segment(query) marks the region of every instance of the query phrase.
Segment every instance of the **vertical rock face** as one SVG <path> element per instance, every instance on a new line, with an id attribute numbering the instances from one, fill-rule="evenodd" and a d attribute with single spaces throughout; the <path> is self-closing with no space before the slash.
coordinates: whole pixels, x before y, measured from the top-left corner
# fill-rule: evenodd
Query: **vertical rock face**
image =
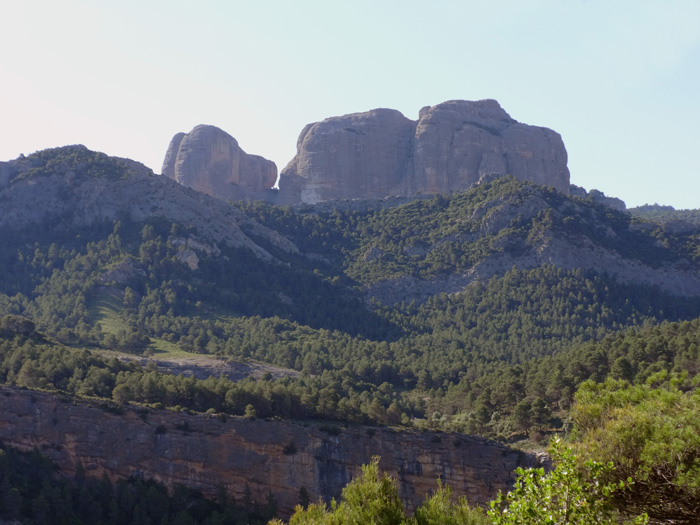
<path id="1" fill-rule="evenodd" d="M 134 475 L 157 479 L 170 487 L 179 482 L 214 498 L 222 485 L 232 497 L 241 502 L 248 486 L 254 499 L 262 503 L 271 491 L 282 515 L 289 515 L 299 500 L 300 489 L 304 487 L 313 501 L 338 497 L 342 489 L 375 454 L 381 457 L 380 467 L 397 480 L 400 495 L 412 510 L 435 488 L 438 477 L 458 495 L 466 495 L 470 504 L 484 504 L 512 486 L 515 467 L 535 465 L 535 457 L 509 449 L 495 442 L 459 434 L 422 432 L 416 433 L 361 427 L 342 428 L 330 433 L 315 427 L 282 422 L 231 418 L 224 422 L 217 418 L 143 409 L 138 413 L 129 409 L 119 414 L 88 405 L 75 404 L 50 394 L 3 387 L 0 391 L 0 440 L 6 445 L 29 451 L 36 447 L 68 474 L 74 474 L 78 463 L 82 464 L 87 474 L 98 477 L 105 474 L 113 480 Z"/>
<path id="2" fill-rule="evenodd" d="M 519 179 L 552 186 L 569 194 L 569 175 L 566 150 L 560 136 L 550 129 L 522 124 L 516 121 L 494 100 L 475 101 L 450 101 L 422 109 L 417 121 L 410 120 L 396 110 L 382 109 L 330 118 L 305 126 L 297 142 L 297 154 L 280 174 L 279 191 L 269 190 L 276 182 L 276 168 L 273 162 L 243 152 L 234 138 L 216 127 L 199 125 L 187 134 L 179 133 L 173 137 L 164 160 L 162 174 L 197 190 L 222 199 L 264 199 L 278 204 L 315 203 L 339 199 L 379 198 L 465 191 L 484 177 L 510 174 Z"/>
<path id="3" fill-rule="evenodd" d="M 239 146 L 234 138 L 216 126 L 200 125 L 187 134 L 179 133 L 174 136 L 167 150 L 162 169 L 162 174 L 198 191 L 226 200 L 251 199 L 263 199 L 266 192 L 275 184 L 277 177 L 277 169 L 274 163 L 259 156 L 246 154 Z"/>
<path id="4" fill-rule="evenodd" d="M 451 101 L 422 109 L 418 121 L 411 121 L 396 111 L 383 109 L 332 118 L 306 126 L 299 137 L 296 156 L 280 174 L 280 193 L 285 193 L 288 200 L 309 203 L 335 199 L 358 198 L 381 198 L 392 195 L 412 195 L 418 193 L 446 193 L 465 190 L 487 175 L 512 175 L 517 178 L 555 187 L 566 194 L 569 190 L 569 175 L 566 150 L 560 136 L 552 130 L 519 123 L 510 117 L 495 100 Z"/>
<path id="5" fill-rule="evenodd" d="M 370 196 L 381 197 L 403 193 L 403 184 L 411 152 L 411 142 L 415 125 L 398 111 L 387 109 L 377 109 L 368 112 L 326 119 L 322 122 L 306 126 L 299 137 L 297 149 L 304 154 L 298 154 L 285 169 L 285 177 L 297 178 L 301 181 L 300 200 L 307 203 L 313 203 L 339 198 L 362 198 Z M 280 191 L 286 191 L 284 183 Z"/>

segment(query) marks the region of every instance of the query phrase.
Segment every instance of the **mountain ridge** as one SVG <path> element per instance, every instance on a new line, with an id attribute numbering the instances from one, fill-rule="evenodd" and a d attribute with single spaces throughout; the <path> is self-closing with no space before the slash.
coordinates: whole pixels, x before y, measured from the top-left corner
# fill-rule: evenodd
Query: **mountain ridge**
<path id="1" fill-rule="evenodd" d="M 608 274 L 626 283 L 642 282 L 678 296 L 700 295 L 700 281 L 692 261 L 693 251 L 676 252 L 667 242 L 681 235 L 675 242 L 680 248 L 683 238 L 693 239 L 693 228 L 671 232 L 667 224 L 661 233 L 653 234 L 655 228 L 621 211 L 618 203 L 611 209 L 603 196 L 579 190 L 574 197 L 509 176 L 485 179 L 466 193 L 450 196 L 396 197 L 386 200 L 331 201 L 314 206 L 302 205 L 279 216 L 269 204 L 232 206 L 152 173 L 147 167 L 128 159 L 111 158 L 78 145 L 46 151 L 2 164 L 4 178 L 0 187 L 0 203 L 3 207 L 0 226 L 10 230 L 43 226 L 87 227 L 96 222 L 110 222 L 125 218 L 135 223 L 155 219 L 179 222 L 194 228 L 205 243 L 195 237 L 172 237 L 172 241 L 180 250 L 178 258 L 195 269 L 200 251 L 211 252 L 219 242 L 250 250 L 257 257 L 292 264 L 302 257 L 311 267 L 329 257 L 345 259 L 345 274 L 365 287 L 364 294 L 390 303 L 424 299 L 443 292 L 456 293 L 473 281 L 499 275 L 513 267 L 527 269 L 549 264 L 565 269 L 584 269 Z M 339 213 L 345 227 L 380 230 L 383 223 L 396 225 L 375 240 L 346 231 L 336 248 L 329 245 L 303 247 L 318 233 L 288 227 L 283 221 L 297 216 L 302 222 Z M 394 277 L 362 277 L 384 269 L 392 266 Z M 674 235 L 664 244 L 655 235 Z M 335 235 L 326 225 L 323 235 Z"/>
<path id="2" fill-rule="evenodd" d="M 476 101 L 454 100 L 421 109 L 418 120 L 410 120 L 396 110 L 383 108 L 329 118 L 305 126 L 299 135 L 296 155 L 280 173 L 275 191 L 276 166 L 268 160 L 242 152 L 235 139 L 220 129 L 209 125 L 198 125 L 188 134 L 178 133 L 173 137 L 166 153 L 162 169 L 164 175 L 213 196 L 226 200 L 263 200 L 280 205 L 306 203 L 312 204 L 339 199 L 355 199 L 460 192 L 487 178 L 510 174 L 517 178 L 555 187 L 565 193 L 569 192 L 569 174 L 566 149 L 559 134 L 547 128 L 527 125 L 516 121 L 493 99 Z"/>
<path id="3" fill-rule="evenodd" d="M 4 164 L 4 171 L 7 175 L 0 185 L 0 201 L 3 211 L 0 221 L 0 227 L 19 229 L 42 223 L 62 224 L 69 226 L 86 226 L 99 221 L 113 221 L 125 217 L 138 222 L 153 217 L 181 220 L 201 230 L 210 240 L 247 248 L 264 258 L 272 258 L 268 252 L 249 239 L 244 229 L 268 240 L 284 251 L 296 251 L 295 247 L 285 239 L 275 235 L 224 203 L 187 188 L 165 177 L 154 175 L 149 168 L 135 161 L 108 156 L 102 153 L 92 152 L 83 146 L 78 145 L 46 150 Z"/>
<path id="4" fill-rule="evenodd" d="M 643 381 L 657 373 L 695 369 L 697 358 L 676 348 L 676 341 L 662 355 L 652 333 L 647 349 L 629 348 L 607 357 L 605 344 L 627 331 L 700 317 L 700 231 L 646 221 L 604 204 L 597 194 L 571 195 L 510 176 L 487 177 L 466 191 L 443 195 L 276 206 L 262 201 L 225 203 L 152 173 L 141 165 L 71 145 L 0 165 L 4 180 L 0 190 L 1 222 L 0 322 L 0 377 L 4 384 L 32 389 L 50 389 L 72 399 L 91 397 L 125 406 L 162 406 L 174 411 L 274 419 L 321 420 L 323 425 L 370 424 L 477 434 L 504 442 L 563 427 L 576 387 L 589 378 L 600 380 L 613 373 Z M 294 370 L 283 378 L 270 373 L 242 379 L 185 377 L 157 369 L 163 352 L 186 352 L 245 362 L 249 360 Z M 146 364 L 100 356 L 103 348 L 139 356 Z M 196 443 L 199 435 L 174 427 Z M 32 326 L 45 335 L 32 337 Z M 289 444 L 277 440 L 275 451 Z"/>
<path id="5" fill-rule="evenodd" d="M 420 301 L 443 292 L 456 293 L 472 282 L 501 275 L 511 268 L 530 269 L 549 264 L 565 269 L 583 269 L 606 273 L 626 283 L 643 282 L 682 297 L 700 294 L 700 281 L 688 254 L 677 255 L 651 235 L 652 226 L 634 219 L 618 208 L 611 208 L 598 196 L 567 197 L 555 190 L 519 181 L 511 177 L 500 177 L 480 184 L 464 193 L 448 197 L 433 197 L 404 201 L 398 198 L 373 204 L 369 201 L 330 202 L 297 209 L 297 213 L 304 217 L 316 216 L 317 210 L 356 222 L 343 227 L 368 228 L 383 221 L 392 226 L 377 239 L 367 237 L 345 256 L 349 274 L 368 287 L 367 295 L 380 297 L 389 304 L 416 299 Z M 393 267 L 394 277 L 362 278 L 362 272 L 384 272 L 386 267 Z M 433 273 L 422 271 L 420 276 L 411 268 L 431 265 L 436 269 Z M 283 226 L 278 222 L 269 222 L 272 229 Z M 304 240 L 292 237 L 299 246 Z"/>

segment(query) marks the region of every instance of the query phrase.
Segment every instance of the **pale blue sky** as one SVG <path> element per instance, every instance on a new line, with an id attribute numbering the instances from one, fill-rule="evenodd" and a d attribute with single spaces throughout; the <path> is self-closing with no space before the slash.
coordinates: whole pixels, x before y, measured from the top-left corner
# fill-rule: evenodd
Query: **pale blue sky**
<path id="1" fill-rule="evenodd" d="M 305 124 L 328 117 L 383 107 L 395 108 L 415 120 L 421 107 L 453 99 L 496 98 L 512 117 L 524 123 L 549 127 L 560 133 L 568 149 L 572 183 L 624 199 L 629 206 L 656 202 L 682 208 L 700 208 L 700 25 L 700 0 L 530 0 L 438 1 L 295 1 L 3 0 L 0 6 L 0 161 L 45 148 L 78 143 L 109 154 L 137 159 L 159 172 L 171 136 L 201 123 L 217 125 L 234 136 L 246 151 L 274 160 L 281 170 L 294 155 L 297 136 Z"/>

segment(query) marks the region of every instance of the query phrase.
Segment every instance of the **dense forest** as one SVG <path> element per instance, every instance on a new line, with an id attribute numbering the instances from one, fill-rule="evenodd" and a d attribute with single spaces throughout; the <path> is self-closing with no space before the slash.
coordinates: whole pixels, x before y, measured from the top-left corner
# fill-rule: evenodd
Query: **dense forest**
<path id="1" fill-rule="evenodd" d="M 503 177 L 458 194 L 422 198 L 403 204 L 342 202 L 320 206 L 278 207 L 258 202 L 228 204 L 263 226 L 286 237 L 298 250 L 284 250 L 252 228 L 245 233 L 272 256 L 264 258 L 244 247 L 213 240 L 206 230 L 157 216 L 135 221 L 126 212 L 117 220 L 96 220 L 80 227 L 69 219 L 0 230 L 0 383 L 66 393 L 73 396 L 99 398 L 115 405 L 140 404 L 228 416 L 325 420 L 341 423 L 455 430 L 511 443 L 526 437 L 537 442 L 556 430 L 568 432 L 575 427 L 577 390 L 610 381 L 622 381 L 632 389 L 673 385 L 685 394 L 694 391 L 693 379 L 700 370 L 700 295 L 678 293 L 601 268 L 557 264 L 557 257 L 537 258 L 557 243 L 566 247 L 586 245 L 629 266 L 697 274 L 700 257 L 700 232 L 693 214 L 649 207 L 626 213 L 583 198 L 568 197 L 555 190 Z M 202 379 L 172 374 L 150 362 L 126 359 L 133 356 L 164 359 L 177 352 L 209 355 L 223 360 L 250 361 L 281 367 L 297 373 L 232 381 L 225 376 Z M 76 177 L 127 178 L 103 156 L 80 150 Z M 72 160 L 52 149 L 26 161 L 35 167 L 20 177 L 38 176 Z M 68 515 L 87 522 L 85 509 L 73 508 Z M 106 500 L 99 502 L 104 516 L 115 506 Z M 74 496 L 50 496 L 63 505 Z M 168 520 L 179 514 L 173 502 Z M 221 505 L 205 512 L 227 512 Z"/>
<path id="2" fill-rule="evenodd" d="M 649 204 L 629 209 L 629 212 L 634 216 L 658 223 L 668 223 L 674 221 L 682 221 L 696 227 L 700 226 L 700 210 L 694 209 L 687 209 L 677 210 L 671 206 L 665 206 L 656 204 L 652 205 L 647 205 Z"/>
<path id="3" fill-rule="evenodd" d="M 697 264 L 700 250 L 697 230 L 675 231 L 585 199 L 567 197 L 556 191 L 504 177 L 455 195 L 427 197 L 397 206 L 368 203 L 282 208 L 259 202 L 233 204 L 250 218 L 293 241 L 300 252 L 286 252 L 249 232 L 275 258 L 264 261 L 247 249 L 209 241 L 206 231 L 158 217 L 135 223 L 126 214 L 118 221 L 94 221 L 89 228 L 71 226 L 69 221 L 1 232 L 0 314 L 28 318 L 42 335 L 40 343 L 3 331 L 3 381 L 10 383 L 112 398 L 121 402 L 156 403 L 240 415 L 252 407 L 258 417 L 317 418 L 341 421 L 453 429 L 499 439 L 565 425 L 575 390 L 586 379 L 602 380 L 610 374 L 640 381 L 660 370 L 693 370 L 696 346 L 651 352 L 642 358 L 632 351 L 609 352 L 609 342 L 670 328 L 665 324 L 700 317 L 700 296 L 676 296 L 648 284 L 618 281 L 614 276 L 588 269 L 566 269 L 545 263 L 521 270 L 515 265 L 466 285 L 460 293 L 435 292 L 393 303 L 373 294 L 374 285 L 409 278 L 419 285 L 459 275 L 494 256 L 508 255 L 515 262 L 539 250 L 543 238 L 586 239 L 623 257 L 650 265 Z M 203 380 L 169 375 L 156 369 L 101 356 L 102 348 L 136 355 L 166 355 L 173 350 L 265 363 L 299 371 L 299 376 L 233 382 L 222 376 Z M 62 163 L 79 161 L 86 177 L 125 177 L 103 156 L 80 150 L 65 160 L 60 149 L 39 153 L 40 166 L 23 177 L 43 174 Z"/>

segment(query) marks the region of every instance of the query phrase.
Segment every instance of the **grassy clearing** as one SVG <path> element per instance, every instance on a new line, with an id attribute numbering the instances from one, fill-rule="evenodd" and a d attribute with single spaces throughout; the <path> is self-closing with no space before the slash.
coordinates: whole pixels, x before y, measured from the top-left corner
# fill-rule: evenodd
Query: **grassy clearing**
<path id="1" fill-rule="evenodd" d="M 151 343 L 149 347 L 158 358 L 165 357 L 179 357 L 199 355 L 184 351 L 177 345 L 161 339 L 151 338 Z"/>
<path id="2" fill-rule="evenodd" d="M 130 328 L 123 320 L 120 315 L 122 304 L 122 299 L 119 293 L 115 291 L 104 290 L 99 293 L 90 304 L 89 311 L 89 317 L 91 324 L 95 325 L 99 324 L 103 333 L 118 335 L 120 331 L 125 331 Z M 159 358 L 191 356 L 192 354 L 183 350 L 177 345 L 161 339 L 150 338 L 151 343 L 148 348 Z"/>
<path id="3" fill-rule="evenodd" d="M 98 295 L 91 303 L 89 307 L 89 319 L 91 324 L 95 325 L 99 324 L 103 333 L 116 335 L 121 331 L 128 329 L 128 325 L 122 320 L 119 314 L 122 307 L 122 300 L 118 292 L 102 291 Z"/>

